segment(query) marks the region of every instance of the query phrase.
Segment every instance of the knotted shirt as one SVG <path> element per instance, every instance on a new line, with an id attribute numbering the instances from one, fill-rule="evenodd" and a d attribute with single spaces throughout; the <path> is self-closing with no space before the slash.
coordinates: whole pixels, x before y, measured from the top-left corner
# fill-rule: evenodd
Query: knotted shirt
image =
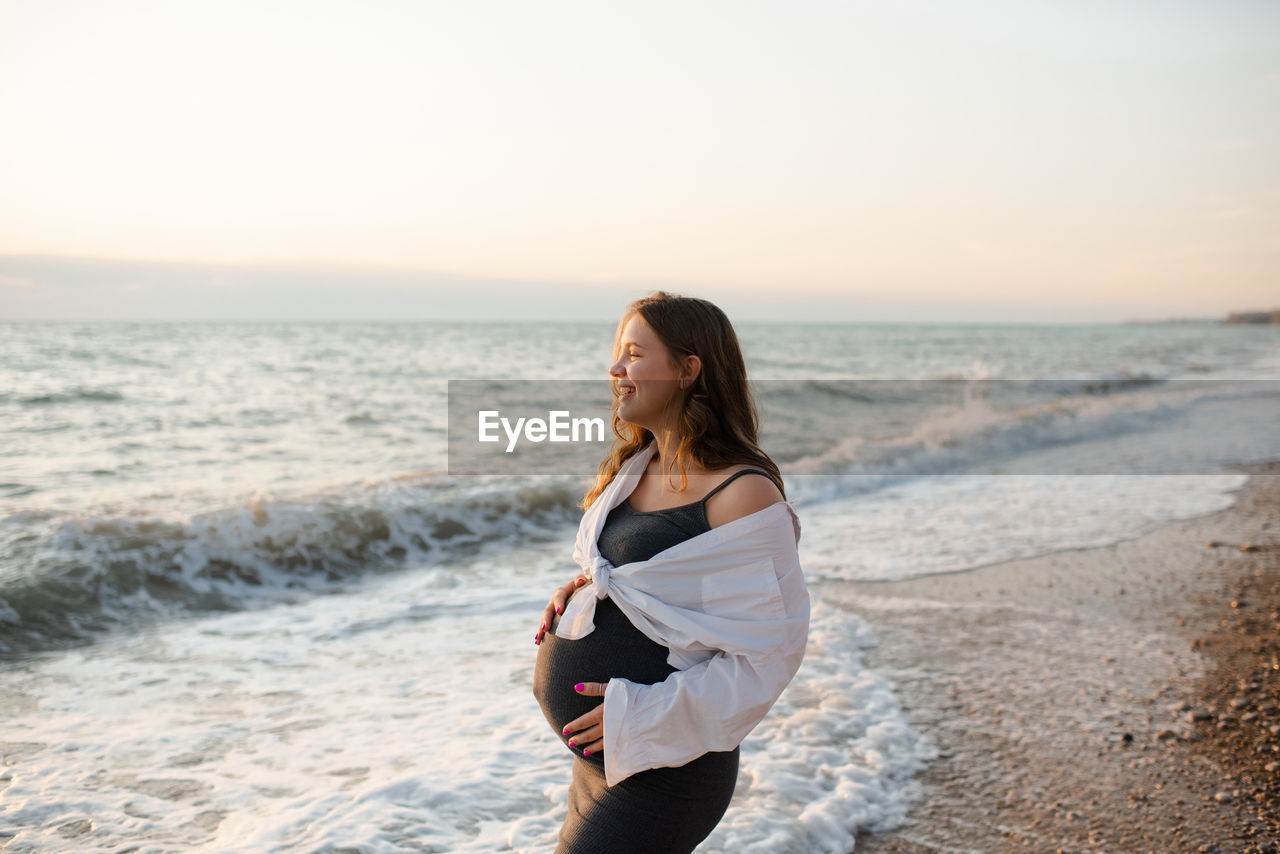
<path id="1" fill-rule="evenodd" d="M 609 513 L 634 491 L 656 447 L 652 441 L 629 459 L 581 518 L 572 558 L 590 581 L 570 598 L 554 632 L 564 639 L 579 639 L 593 631 L 596 601 L 608 596 L 645 636 L 671 649 L 667 661 L 678 670 L 662 682 L 646 686 L 620 678 L 609 679 L 604 697 L 604 764 L 607 785 L 612 786 L 636 772 L 650 768 L 682 765 L 706 752 L 733 750 L 761 721 L 798 670 L 804 656 L 809 624 L 809 598 L 797 552 L 801 528 L 795 509 L 784 500 L 694 536 L 642 561 L 614 566 L 598 552 L 597 540 Z"/>

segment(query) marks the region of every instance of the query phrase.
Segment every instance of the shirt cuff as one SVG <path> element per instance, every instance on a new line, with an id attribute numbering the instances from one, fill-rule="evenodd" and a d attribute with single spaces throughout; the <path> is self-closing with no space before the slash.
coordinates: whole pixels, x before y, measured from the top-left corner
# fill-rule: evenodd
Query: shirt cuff
<path id="1" fill-rule="evenodd" d="M 603 751 L 606 785 L 613 786 L 635 773 L 646 768 L 643 746 L 626 737 L 624 724 L 632 701 L 628 689 L 634 685 L 627 680 L 615 677 L 610 679 L 606 686 L 602 726 L 604 743 Z"/>

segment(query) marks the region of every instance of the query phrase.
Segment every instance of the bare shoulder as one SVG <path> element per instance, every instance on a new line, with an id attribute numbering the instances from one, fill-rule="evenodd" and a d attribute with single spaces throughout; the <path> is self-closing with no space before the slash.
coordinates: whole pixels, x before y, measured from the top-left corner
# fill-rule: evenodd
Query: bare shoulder
<path id="1" fill-rule="evenodd" d="M 714 528 L 759 511 L 785 499 L 772 478 L 755 470 L 751 472 L 735 478 L 706 502 L 706 512 L 709 525 Z M 726 478 L 737 472 L 752 467 L 738 466 L 728 472 Z"/>

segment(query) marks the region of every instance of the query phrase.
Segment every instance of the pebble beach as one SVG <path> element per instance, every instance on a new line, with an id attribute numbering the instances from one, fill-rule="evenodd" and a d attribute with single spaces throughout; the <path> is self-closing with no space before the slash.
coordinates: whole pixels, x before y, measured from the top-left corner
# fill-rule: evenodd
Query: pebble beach
<path id="1" fill-rule="evenodd" d="M 921 795 L 903 824 L 884 833 L 862 832 L 855 843 L 858 853 L 1037 851 L 1090 852 L 1274 852 L 1280 850 L 1280 476 L 1280 462 L 1240 466 L 1250 477 L 1230 509 L 1173 523 L 1128 541 L 993 565 L 965 572 L 897 582 L 841 584 L 840 599 L 870 620 L 880 641 L 867 660 L 897 685 L 908 719 L 939 746 L 939 757 L 920 777 Z"/>

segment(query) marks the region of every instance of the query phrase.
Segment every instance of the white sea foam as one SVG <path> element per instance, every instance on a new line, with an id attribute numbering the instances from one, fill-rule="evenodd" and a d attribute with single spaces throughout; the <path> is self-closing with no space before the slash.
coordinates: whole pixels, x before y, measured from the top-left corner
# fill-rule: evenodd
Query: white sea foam
<path id="1" fill-rule="evenodd" d="M 799 507 L 805 527 L 807 579 L 894 580 L 952 571 L 1067 549 L 1097 547 L 1133 537 L 1170 520 L 1189 518 L 1225 509 L 1234 502 L 1233 494 L 1247 479 L 1245 474 L 1142 476 L 1134 475 L 959 475 L 897 484 L 875 494 Z"/>
<path id="2" fill-rule="evenodd" d="M 227 615 L 47 659 L 4 678 L 9 694 L 29 698 L 31 713 L 9 720 L 5 739 L 29 745 L 12 768 L 4 823 L 15 831 L 14 847 L 88 850 L 143 841 L 198 850 L 328 850 L 350 846 L 366 851 L 551 851 L 564 816 L 572 758 L 546 724 L 531 693 L 534 624 L 552 580 L 566 572 L 560 549 L 541 546 L 520 555 L 524 569 L 510 569 L 487 556 L 457 575 L 460 586 L 442 589 L 434 579 L 388 578 L 351 593 L 265 611 Z M 800 673 L 766 720 L 744 742 L 738 792 L 705 851 L 843 851 L 859 826 L 886 827 L 901 819 L 914 792 L 910 779 L 932 750 L 906 723 L 888 682 L 863 667 L 861 650 L 873 640 L 868 624 L 815 598 L 810 646 Z M 519 593 L 500 593 L 495 581 L 506 573 Z"/>
<path id="3" fill-rule="evenodd" d="M 739 785 L 726 816 L 698 851 L 757 854 L 776 852 L 843 854 L 852 850 L 857 829 L 883 830 L 900 824 L 919 790 L 912 776 L 937 754 L 932 742 L 909 726 L 889 681 L 863 666 L 862 649 L 875 643 L 869 624 L 826 603 L 813 591 L 813 610 L 809 646 L 800 672 L 760 726 L 743 743 Z"/>

